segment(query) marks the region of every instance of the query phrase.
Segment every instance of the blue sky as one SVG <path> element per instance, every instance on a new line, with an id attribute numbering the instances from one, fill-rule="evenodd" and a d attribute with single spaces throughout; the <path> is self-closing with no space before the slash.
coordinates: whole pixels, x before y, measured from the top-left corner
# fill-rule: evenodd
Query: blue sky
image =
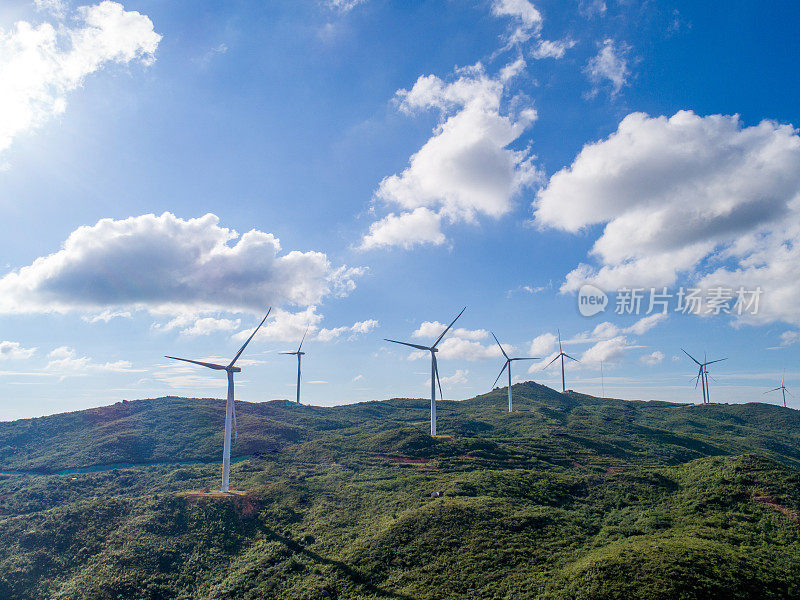
<path id="1" fill-rule="evenodd" d="M 520 355 L 552 356 L 557 328 L 579 364 L 569 365 L 567 386 L 589 393 L 604 393 L 622 398 L 697 401 L 693 367 L 680 350 L 729 359 L 712 370 L 712 399 L 726 402 L 773 401 L 764 391 L 778 385 L 784 368 L 789 389 L 795 386 L 800 335 L 800 153 L 796 31 L 800 8 L 791 2 L 705 6 L 691 2 L 481 0 L 472 2 L 311 1 L 307 2 L 68 2 L 40 0 L 3 2 L 0 15 L 0 420 L 39 415 L 159 395 L 223 396 L 225 378 L 161 358 L 165 354 L 201 359 L 231 357 L 270 304 L 274 314 L 248 350 L 237 384 L 237 398 L 252 401 L 294 397 L 295 362 L 277 352 L 294 349 L 307 325 L 304 401 L 321 405 L 427 394 L 428 362 L 381 341 L 385 337 L 425 343 L 466 304 L 467 310 L 439 354 L 446 399 L 462 399 L 488 390 L 502 364 L 489 330 Z M 617 289 L 663 290 L 761 290 L 757 312 L 683 314 L 670 305 L 667 315 L 614 314 Z M 587 318 L 578 312 L 577 292 L 585 282 L 611 294 L 607 311 Z M 559 371 L 537 362 L 515 370 L 515 377 L 560 385 Z"/>

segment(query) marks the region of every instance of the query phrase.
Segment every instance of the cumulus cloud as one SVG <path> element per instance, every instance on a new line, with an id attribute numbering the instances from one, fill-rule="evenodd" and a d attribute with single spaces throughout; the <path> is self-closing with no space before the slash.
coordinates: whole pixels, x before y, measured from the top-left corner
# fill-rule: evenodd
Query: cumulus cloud
<path id="1" fill-rule="evenodd" d="M 627 83 L 630 76 L 627 57 L 630 50 L 626 44 L 617 44 L 611 39 L 605 39 L 596 55 L 589 60 L 584 70 L 594 86 L 590 95 L 595 95 L 603 84 L 608 83 L 611 96 L 616 96 Z"/>
<path id="2" fill-rule="evenodd" d="M 440 377 L 440 383 L 445 390 L 461 384 L 467 383 L 469 371 L 468 369 L 457 369 L 455 373 L 450 376 Z M 430 377 L 427 382 L 427 385 L 430 385 Z"/>
<path id="3" fill-rule="evenodd" d="M 412 211 L 398 214 L 392 213 L 370 225 L 368 234 L 362 240 L 361 249 L 370 249 L 395 246 L 409 249 L 416 245 L 423 244 L 440 245 L 446 242 L 446 238 L 441 229 L 441 214 L 424 207 L 418 207 Z"/>
<path id="4" fill-rule="evenodd" d="M 48 353 L 47 357 L 49 361 L 44 369 L 51 371 L 63 377 L 78 375 L 84 375 L 88 373 L 107 372 L 140 372 L 133 369 L 129 361 L 120 361 L 100 363 L 94 361 L 88 357 L 79 357 L 74 349 L 66 346 L 61 346 Z"/>
<path id="5" fill-rule="evenodd" d="M 540 335 L 531 342 L 529 352 L 533 356 L 544 356 L 553 352 L 555 348 L 558 339 L 556 335 L 548 332 Z"/>
<path id="6" fill-rule="evenodd" d="M 154 31 L 153 23 L 147 16 L 135 11 L 126 11 L 121 4 L 107 0 L 95 5 L 79 7 L 75 12 L 76 26 L 71 28 L 62 24 L 45 22 L 37 25 L 18 20 L 8 31 L 0 29 L 0 80 L 2 87 L 0 98 L 0 152 L 6 150 L 18 135 L 41 126 L 53 117 L 65 112 L 68 94 L 82 85 L 86 77 L 111 64 L 129 64 L 136 62 L 146 65 L 152 64 L 161 36 Z M 39 0 L 36 5 L 56 18 L 63 16 L 65 5 L 55 0 Z"/>
<path id="7" fill-rule="evenodd" d="M 447 328 L 447 324 L 441 323 L 437 321 L 426 321 L 421 324 L 419 328 L 412 333 L 412 337 L 419 338 L 437 338 Z M 448 336 L 458 337 L 463 339 L 472 340 L 481 340 L 489 337 L 489 331 L 482 329 L 471 330 L 464 328 L 456 328 L 448 332 Z"/>
<path id="8" fill-rule="evenodd" d="M 767 121 L 745 128 L 737 116 L 699 116 L 690 111 L 681 111 L 670 117 L 651 117 L 639 112 L 627 116 L 607 139 L 585 145 L 572 164 L 553 175 L 534 201 L 535 219 L 540 227 L 553 227 L 574 233 L 597 224 L 605 227 L 590 252 L 600 266 L 581 264 L 568 274 L 561 291 L 575 291 L 587 280 L 604 289 L 673 285 L 681 275 L 699 278 L 699 287 L 761 287 L 764 291 L 757 320 L 798 322 L 800 311 L 800 138 L 793 126 Z"/>
<path id="9" fill-rule="evenodd" d="M 664 352 L 659 351 L 655 351 L 651 353 L 644 355 L 640 358 L 640 362 L 649 365 L 655 365 L 660 363 L 664 360 L 665 356 Z"/>
<path id="10" fill-rule="evenodd" d="M 276 236 L 254 229 L 242 235 L 221 226 L 213 213 L 187 221 L 165 212 L 162 216 L 146 215 L 119 220 L 103 219 L 95 225 L 80 227 L 70 235 L 60 250 L 0 278 L 0 313 L 37 313 L 78 311 L 93 314 L 101 311 L 143 310 L 162 315 L 179 315 L 226 311 L 260 314 L 269 306 L 314 304 L 329 296 L 345 295 L 355 287 L 355 279 L 363 270 L 332 266 L 325 253 L 293 251 L 284 254 Z"/>
<path id="11" fill-rule="evenodd" d="M 319 341 L 330 341 L 338 338 L 344 334 L 349 334 L 347 339 L 352 340 L 375 329 L 379 324 L 377 320 L 373 319 L 366 320 L 357 322 L 350 326 L 343 326 L 329 329 L 325 328 L 320 329 L 316 336 Z"/>
<path id="12" fill-rule="evenodd" d="M 626 350 L 637 347 L 630 344 L 626 336 L 617 336 L 610 339 L 599 341 L 584 352 L 580 359 L 581 363 L 591 366 L 603 363 L 615 363 L 620 361 L 624 356 Z"/>
<path id="13" fill-rule="evenodd" d="M 496 77 L 490 77 L 480 63 L 457 71 L 456 78 L 449 83 L 434 75 L 421 76 L 410 90 L 400 90 L 397 94 L 399 111 L 411 114 L 430 109 L 439 111 L 441 119 L 431 138 L 410 158 L 409 165 L 402 173 L 389 176 L 381 181 L 375 195 L 376 203 L 399 208 L 401 212 L 393 213 L 371 225 L 361 244 L 362 249 L 392 246 L 408 248 L 420 244 L 441 244 L 445 242 L 441 224 L 459 222 L 476 223 L 479 217 L 499 218 L 511 211 L 514 198 L 525 188 L 540 179 L 540 173 L 533 164 L 534 157 L 529 150 L 515 150 L 510 148 L 536 119 L 536 111 L 529 107 L 516 111 L 503 105 L 507 84 L 524 66 L 524 61 L 516 61 L 502 70 Z"/>
<path id="14" fill-rule="evenodd" d="M 241 320 L 239 319 L 216 318 L 210 317 L 203 317 L 195 320 L 191 327 L 186 328 L 181 331 L 181 335 L 192 336 L 208 335 L 217 332 L 231 331 L 239 327 Z"/>
<path id="15" fill-rule="evenodd" d="M 24 359 L 29 358 L 36 352 L 36 348 L 23 348 L 19 342 L 5 341 L 0 341 L 0 360 L 13 359 Z"/>

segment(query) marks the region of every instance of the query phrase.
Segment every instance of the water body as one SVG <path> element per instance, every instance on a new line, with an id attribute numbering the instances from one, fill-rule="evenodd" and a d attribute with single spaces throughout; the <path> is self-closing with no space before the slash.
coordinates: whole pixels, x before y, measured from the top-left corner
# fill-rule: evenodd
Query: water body
<path id="1" fill-rule="evenodd" d="M 66 469 L 58 471 L 47 472 L 41 471 L 10 470 L 0 469 L 0 475 L 18 475 L 37 476 L 60 475 L 80 474 L 101 472 L 110 470 L 160 466 L 170 466 L 174 467 L 200 465 L 210 465 L 217 464 L 219 461 L 196 461 L 165 462 L 141 463 L 114 463 Z M 237 463 L 252 458 L 252 455 L 240 456 L 242 457 L 231 458 L 231 463 Z"/>

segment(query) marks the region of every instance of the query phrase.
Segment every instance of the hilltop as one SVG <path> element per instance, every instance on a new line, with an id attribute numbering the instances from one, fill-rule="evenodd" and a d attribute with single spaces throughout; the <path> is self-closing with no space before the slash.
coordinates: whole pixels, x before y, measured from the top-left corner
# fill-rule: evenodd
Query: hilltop
<path id="1" fill-rule="evenodd" d="M 287 402 L 237 403 L 239 434 L 231 480 L 244 493 L 222 502 L 186 492 L 218 486 L 224 402 L 210 399 L 159 398 L 0 424 L 0 470 L 41 474 L 0 475 L 0 598 L 412 598 L 417 599 L 472 598 L 791 598 L 800 595 L 795 575 L 800 562 L 800 412 L 770 404 L 688 405 L 659 402 L 632 402 L 557 392 L 530 382 L 514 386 L 516 413 L 506 413 L 505 389 L 439 407 L 441 437 L 427 436 L 428 400 L 396 399 L 328 408 L 300 406 Z M 44 474 L 95 467 L 91 473 Z"/>

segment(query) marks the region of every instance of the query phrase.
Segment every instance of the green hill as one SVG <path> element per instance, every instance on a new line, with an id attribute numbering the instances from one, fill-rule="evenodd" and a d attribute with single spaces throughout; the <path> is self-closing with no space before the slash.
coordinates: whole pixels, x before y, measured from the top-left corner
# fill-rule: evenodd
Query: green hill
<path id="1" fill-rule="evenodd" d="M 26 473 L 0 475 L 0 598 L 115 599 L 232 598 L 583 599 L 798 598 L 800 588 L 800 412 L 765 404 L 687 406 L 660 402 L 632 402 L 558 393 L 534 383 L 514 385 L 516 413 L 505 413 L 505 389 L 460 402 L 439 404 L 441 437 L 427 436 L 429 401 L 400 399 L 327 408 L 299 406 L 283 401 L 237 404 L 239 431 L 231 482 L 245 493 L 221 501 L 186 492 L 218 486 L 224 403 L 218 400 L 166 398 L 128 402 L 91 410 L 0 424 L 0 471 Z"/>

